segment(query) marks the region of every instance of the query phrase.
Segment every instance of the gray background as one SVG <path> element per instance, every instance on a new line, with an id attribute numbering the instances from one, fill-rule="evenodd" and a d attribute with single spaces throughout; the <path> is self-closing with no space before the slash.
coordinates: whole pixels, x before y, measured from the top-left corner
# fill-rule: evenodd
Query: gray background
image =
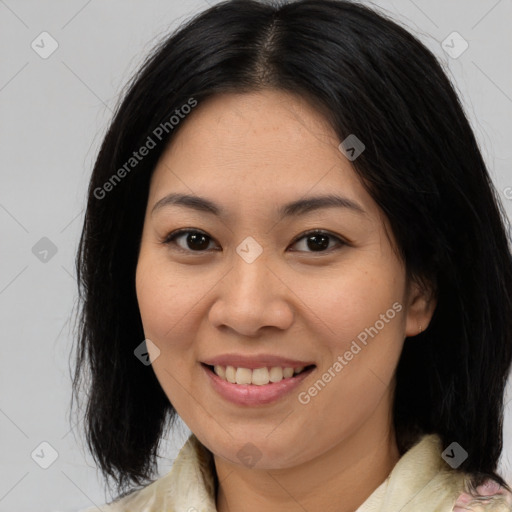
<path id="1" fill-rule="evenodd" d="M 174 27 L 209 5 L 205 0 L 151 0 L 143 2 L 114 0 L 37 1 L 0 0 L 0 146 L 1 150 L 0 229 L 0 323 L 3 332 L 0 347 L 0 511 L 74 511 L 107 501 L 109 497 L 82 438 L 81 427 L 68 419 L 71 387 L 68 363 L 72 337 L 72 314 L 76 299 L 74 259 L 83 218 L 87 183 L 98 147 L 121 89 L 154 44 Z M 511 47 L 512 0 L 457 0 L 375 1 L 374 5 L 389 12 L 437 54 L 460 93 L 493 178 L 510 216 L 512 209 L 511 139 L 512 93 Z M 505 449 L 500 468 L 508 482 L 512 483 L 512 386 L 509 378 L 505 424 Z M 165 475 L 189 431 L 183 424 L 177 436 L 165 445 L 160 473 Z M 466 51 L 453 59 L 440 44 L 455 30 L 470 44 Z M 41 468 L 30 455 L 46 441 L 59 455 L 48 469 Z M 44 60 L 31 46 L 33 41 L 42 46 L 40 34 L 46 30 L 58 44 L 57 50 Z M 446 41 L 458 53 L 462 47 L 453 36 Z M 40 52 L 52 48 L 47 38 Z"/>

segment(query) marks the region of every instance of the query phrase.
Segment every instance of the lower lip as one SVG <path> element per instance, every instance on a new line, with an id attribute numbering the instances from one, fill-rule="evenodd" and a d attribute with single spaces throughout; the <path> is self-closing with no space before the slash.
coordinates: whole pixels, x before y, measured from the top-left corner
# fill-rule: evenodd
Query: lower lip
<path id="1" fill-rule="evenodd" d="M 252 406 L 259 405 L 263 405 L 275 402 L 296 389 L 300 384 L 316 367 L 313 367 L 293 377 L 287 378 L 275 383 L 271 383 L 264 385 L 241 385 L 228 382 L 221 378 L 208 368 L 205 364 L 201 365 L 208 376 L 214 389 L 225 399 L 238 405 Z"/>

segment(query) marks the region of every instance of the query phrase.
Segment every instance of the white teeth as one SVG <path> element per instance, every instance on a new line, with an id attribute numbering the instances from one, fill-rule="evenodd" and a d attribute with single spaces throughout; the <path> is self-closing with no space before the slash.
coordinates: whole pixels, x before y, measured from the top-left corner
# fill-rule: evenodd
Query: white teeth
<path id="1" fill-rule="evenodd" d="M 294 369 L 289 367 L 285 367 L 283 371 L 283 376 L 284 378 L 288 378 L 292 377 L 294 373 Z"/>
<path id="2" fill-rule="evenodd" d="M 295 368 L 289 367 L 273 367 L 269 368 L 263 367 L 252 370 L 247 368 L 215 365 L 214 372 L 224 380 L 233 383 L 245 385 L 249 384 L 258 385 L 264 385 L 281 381 L 284 378 L 290 378 L 298 374 L 304 370 L 304 366 Z"/>
<path id="3" fill-rule="evenodd" d="M 214 372 L 219 376 L 224 379 L 226 379 L 226 371 L 224 367 L 217 365 L 215 366 L 214 367 Z"/>
<path id="4" fill-rule="evenodd" d="M 283 371 L 281 367 L 272 367 L 269 373 L 269 380 L 272 382 L 279 382 L 283 377 Z"/>
<path id="5" fill-rule="evenodd" d="M 232 383 L 236 383 L 236 369 L 232 366 L 227 366 L 226 369 L 225 374 L 225 378 L 228 382 Z"/>
<path id="6" fill-rule="evenodd" d="M 268 370 L 265 366 L 264 368 L 260 368 L 252 370 L 252 378 L 251 380 L 252 384 L 257 385 L 264 385 L 269 383 L 269 372 Z"/>
<path id="7" fill-rule="evenodd" d="M 236 383 L 239 384 L 251 384 L 252 371 L 250 369 L 242 368 L 237 368 L 236 373 Z"/>

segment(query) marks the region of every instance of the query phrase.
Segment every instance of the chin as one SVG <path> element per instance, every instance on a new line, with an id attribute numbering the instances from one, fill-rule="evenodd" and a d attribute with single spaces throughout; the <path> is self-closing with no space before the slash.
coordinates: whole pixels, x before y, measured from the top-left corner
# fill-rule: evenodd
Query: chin
<path id="1" fill-rule="evenodd" d="M 283 443 L 280 437 L 276 437 L 272 440 L 272 433 L 270 436 L 266 433 L 259 432 L 254 435 L 226 436 L 224 442 L 210 444 L 210 451 L 234 464 L 244 467 L 264 470 L 283 469 L 295 466 L 304 462 L 304 450 L 300 447 L 304 444 L 295 440 L 289 443 Z M 294 448 L 299 451 L 297 453 L 293 452 Z"/>

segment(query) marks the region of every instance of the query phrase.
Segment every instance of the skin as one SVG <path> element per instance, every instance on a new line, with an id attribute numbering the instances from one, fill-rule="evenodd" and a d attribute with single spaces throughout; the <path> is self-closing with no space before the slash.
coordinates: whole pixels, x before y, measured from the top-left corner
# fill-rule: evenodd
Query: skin
<path id="1" fill-rule="evenodd" d="M 220 483 L 216 497 L 218 511 L 354 511 L 386 478 L 399 458 L 391 414 L 396 368 L 406 336 L 414 336 L 427 328 L 436 304 L 430 293 L 406 278 L 405 268 L 393 249 L 394 239 L 385 217 L 359 180 L 349 160 L 338 150 L 339 139 L 320 113 L 302 98 L 284 92 L 269 90 L 251 93 L 215 95 L 197 106 L 179 127 L 171 145 L 164 152 L 152 176 L 136 275 L 136 289 L 145 335 L 161 350 L 152 365 L 160 384 L 181 418 L 213 455 Z M 253 355 L 265 353 L 315 362 L 316 368 L 295 391 L 273 404 L 250 407 L 232 404 L 216 394 L 199 362 L 226 352 Z M 374 324 L 396 301 L 403 307 L 322 390 L 305 405 L 298 400 L 298 393 L 306 391 L 346 352 L 357 335 Z M 366 211 L 363 215 L 345 208 L 327 208 L 280 220 L 276 216 L 277 206 L 303 197 L 335 192 L 356 202 Z M 207 197 L 227 210 L 226 218 L 173 205 L 152 212 L 153 205 L 172 191 Z M 254 238 L 264 251 L 254 262 L 248 264 L 235 250 L 248 235 Z M 181 228 L 204 231 L 208 238 L 195 244 L 185 234 L 170 244 L 163 243 L 169 233 Z M 330 232 L 329 249 L 317 249 L 303 233 L 314 228 Z M 250 468 L 236 453 L 250 442 L 261 458 Z M 350 243 L 345 245 L 338 243 L 335 236 Z"/>

